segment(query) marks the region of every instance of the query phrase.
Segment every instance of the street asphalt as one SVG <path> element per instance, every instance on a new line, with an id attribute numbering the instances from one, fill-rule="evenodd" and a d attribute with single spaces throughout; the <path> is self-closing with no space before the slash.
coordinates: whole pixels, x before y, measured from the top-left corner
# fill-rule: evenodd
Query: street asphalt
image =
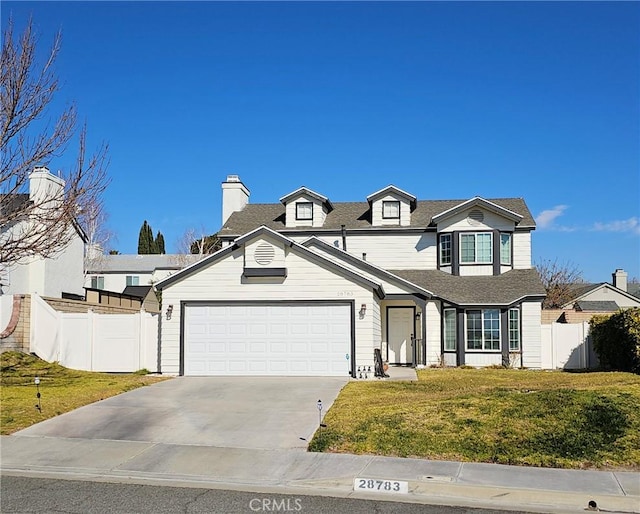
<path id="1" fill-rule="evenodd" d="M 126 393 L 51 419 L 0 440 L 0 466 L 3 475 L 178 486 L 279 493 L 362 498 L 381 498 L 403 502 L 541 512 L 584 512 L 592 501 L 602 511 L 640 513 L 640 472 L 568 470 L 355 455 L 306 452 L 306 444 L 318 427 L 319 416 L 329 408 L 346 381 L 332 378 L 189 378 L 181 377 Z M 399 483 L 398 490 L 359 490 L 355 486 L 364 480 L 371 484 Z M 322 401 L 323 411 L 317 410 L 317 399 Z"/>

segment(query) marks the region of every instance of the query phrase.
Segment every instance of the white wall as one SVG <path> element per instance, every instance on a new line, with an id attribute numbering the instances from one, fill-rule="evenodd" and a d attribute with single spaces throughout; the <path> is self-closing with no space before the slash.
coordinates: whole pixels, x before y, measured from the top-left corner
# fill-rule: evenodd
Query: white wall
<path id="1" fill-rule="evenodd" d="M 172 319 L 167 319 L 163 312 L 161 359 L 163 373 L 179 373 L 180 339 L 180 302 L 198 300 L 224 301 L 241 300 L 338 300 L 355 301 L 356 365 L 373 365 L 373 350 L 380 342 L 374 338 L 379 331 L 376 325 L 376 299 L 372 290 L 338 274 L 327 267 L 310 262 L 292 249 L 286 248 L 286 266 L 288 274 L 287 278 L 269 279 L 243 279 L 244 249 L 240 248 L 216 263 L 163 289 L 163 304 L 165 312 L 168 305 L 173 305 Z M 367 304 L 367 313 L 363 319 L 359 319 L 358 312 L 362 304 Z M 282 244 L 268 240 L 272 244 Z"/>
<path id="2" fill-rule="evenodd" d="M 465 353 L 465 365 L 477 367 L 484 367 L 494 365 L 502 365 L 502 354 L 498 353 Z"/>
<path id="3" fill-rule="evenodd" d="M 523 302 L 521 309 L 522 322 L 521 326 L 522 334 L 522 365 L 527 368 L 542 369 L 541 317 L 541 302 Z"/>
<path id="4" fill-rule="evenodd" d="M 427 366 L 434 364 L 438 364 L 440 361 L 441 349 L 441 306 L 440 302 L 427 302 L 426 309 L 426 326 L 427 336 L 426 347 Z"/>
<path id="5" fill-rule="evenodd" d="M 285 208 L 286 223 L 284 224 L 288 227 L 306 226 L 321 227 L 323 226 L 327 214 L 323 207 L 322 202 L 317 199 L 305 194 L 301 194 L 287 201 Z M 296 202 L 311 202 L 313 205 L 313 216 L 311 220 L 296 220 Z"/>
<path id="6" fill-rule="evenodd" d="M 389 282 L 385 279 L 361 269 L 344 260 L 329 253 L 318 247 L 311 247 L 310 250 L 332 261 L 340 264 L 348 269 L 366 277 L 373 281 L 381 284 L 386 294 L 404 294 L 412 292 L 412 289 L 408 286 L 403 288 L 396 284 Z"/>
<path id="7" fill-rule="evenodd" d="M 462 212 L 456 214 L 444 220 L 437 225 L 438 232 L 447 232 L 456 230 L 465 231 L 489 231 L 494 229 L 504 231 L 513 231 L 515 226 L 514 222 L 508 219 L 498 215 L 488 210 L 475 206 L 473 206 Z M 474 224 L 469 223 L 468 218 L 469 212 L 479 210 L 483 212 L 484 218 L 483 222 L 474 222 Z"/>
<path id="8" fill-rule="evenodd" d="M 13 295 L 0 295 L 0 334 L 4 331 L 8 324 L 10 320 L 12 314 L 13 308 Z"/>
<path id="9" fill-rule="evenodd" d="M 84 243 L 80 237 L 76 235 L 68 246 L 54 257 L 43 260 L 44 274 L 43 280 L 44 284 L 42 291 L 37 291 L 39 295 L 60 298 L 63 292 L 84 295 L 83 283 L 84 281 Z"/>
<path id="10" fill-rule="evenodd" d="M 513 251 L 513 265 L 514 269 L 527 269 L 531 268 L 531 232 L 514 232 L 512 237 Z"/>
<path id="11" fill-rule="evenodd" d="M 410 205 L 407 201 L 400 197 L 392 194 L 389 194 L 383 197 L 378 198 L 373 202 L 371 207 L 372 213 L 372 225 L 374 226 L 397 225 L 406 226 L 410 225 Z M 387 219 L 383 218 L 383 201 L 400 201 L 400 219 Z"/>
<path id="12" fill-rule="evenodd" d="M 347 232 L 347 252 L 362 259 L 362 254 L 366 252 L 366 261 L 388 270 L 401 269 L 436 269 L 436 234 L 432 232 L 426 233 L 413 233 L 403 234 L 399 233 L 387 234 L 374 233 L 368 234 Z M 317 234 L 318 238 L 334 246 L 335 241 L 339 241 L 339 247 L 343 247 L 341 236 Z M 298 242 L 304 241 L 308 236 L 297 236 L 293 234 L 288 236 Z"/>
<path id="13" fill-rule="evenodd" d="M 153 280 L 157 281 L 152 273 L 147 273 L 127 272 L 125 273 L 112 273 L 92 274 L 85 276 L 85 287 L 91 287 L 91 277 L 96 276 L 100 276 L 104 277 L 104 290 L 120 293 L 126 288 L 126 276 L 135 276 L 139 277 L 138 285 L 144 286 L 145 285 L 152 285 Z M 161 278 L 163 278 L 169 274 L 167 273 Z"/>

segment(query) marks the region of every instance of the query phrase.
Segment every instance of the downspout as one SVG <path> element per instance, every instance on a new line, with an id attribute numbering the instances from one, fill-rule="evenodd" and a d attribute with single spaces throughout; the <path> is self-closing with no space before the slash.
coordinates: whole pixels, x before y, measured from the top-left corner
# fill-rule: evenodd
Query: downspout
<path id="1" fill-rule="evenodd" d="M 347 251 L 346 236 L 346 229 L 344 224 L 342 225 L 341 226 L 342 244 L 342 248 L 345 252 Z"/>

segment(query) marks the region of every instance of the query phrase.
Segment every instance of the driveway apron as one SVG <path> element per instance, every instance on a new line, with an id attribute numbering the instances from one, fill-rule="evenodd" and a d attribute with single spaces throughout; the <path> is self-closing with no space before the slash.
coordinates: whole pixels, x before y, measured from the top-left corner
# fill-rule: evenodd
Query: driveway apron
<path id="1" fill-rule="evenodd" d="M 329 408 L 348 379 L 329 377 L 179 377 L 112 397 L 45 421 L 14 434 L 18 436 L 33 436 L 151 442 L 158 443 L 238 448 L 279 449 L 305 448 L 319 424 L 318 400 L 322 400 L 322 415 Z M 46 408 L 46 391 L 43 391 L 43 408 Z"/>

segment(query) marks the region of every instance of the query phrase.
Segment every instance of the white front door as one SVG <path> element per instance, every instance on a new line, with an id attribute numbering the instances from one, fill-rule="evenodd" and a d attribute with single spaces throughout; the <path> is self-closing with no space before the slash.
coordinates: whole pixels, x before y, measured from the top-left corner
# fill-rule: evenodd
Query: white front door
<path id="1" fill-rule="evenodd" d="M 410 307 L 388 307 L 387 312 L 388 352 L 388 362 L 391 364 L 413 364 L 413 359 L 412 338 L 414 334 L 414 309 Z"/>
<path id="2" fill-rule="evenodd" d="M 257 375 L 322 376 L 348 376 L 350 365 L 351 341 L 351 308 L 348 304 L 292 303 L 273 303 L 266 302 L 244 305 L 232 304 L 190 305 L 185 308 L 184 335 L 184 375 Z"/>

